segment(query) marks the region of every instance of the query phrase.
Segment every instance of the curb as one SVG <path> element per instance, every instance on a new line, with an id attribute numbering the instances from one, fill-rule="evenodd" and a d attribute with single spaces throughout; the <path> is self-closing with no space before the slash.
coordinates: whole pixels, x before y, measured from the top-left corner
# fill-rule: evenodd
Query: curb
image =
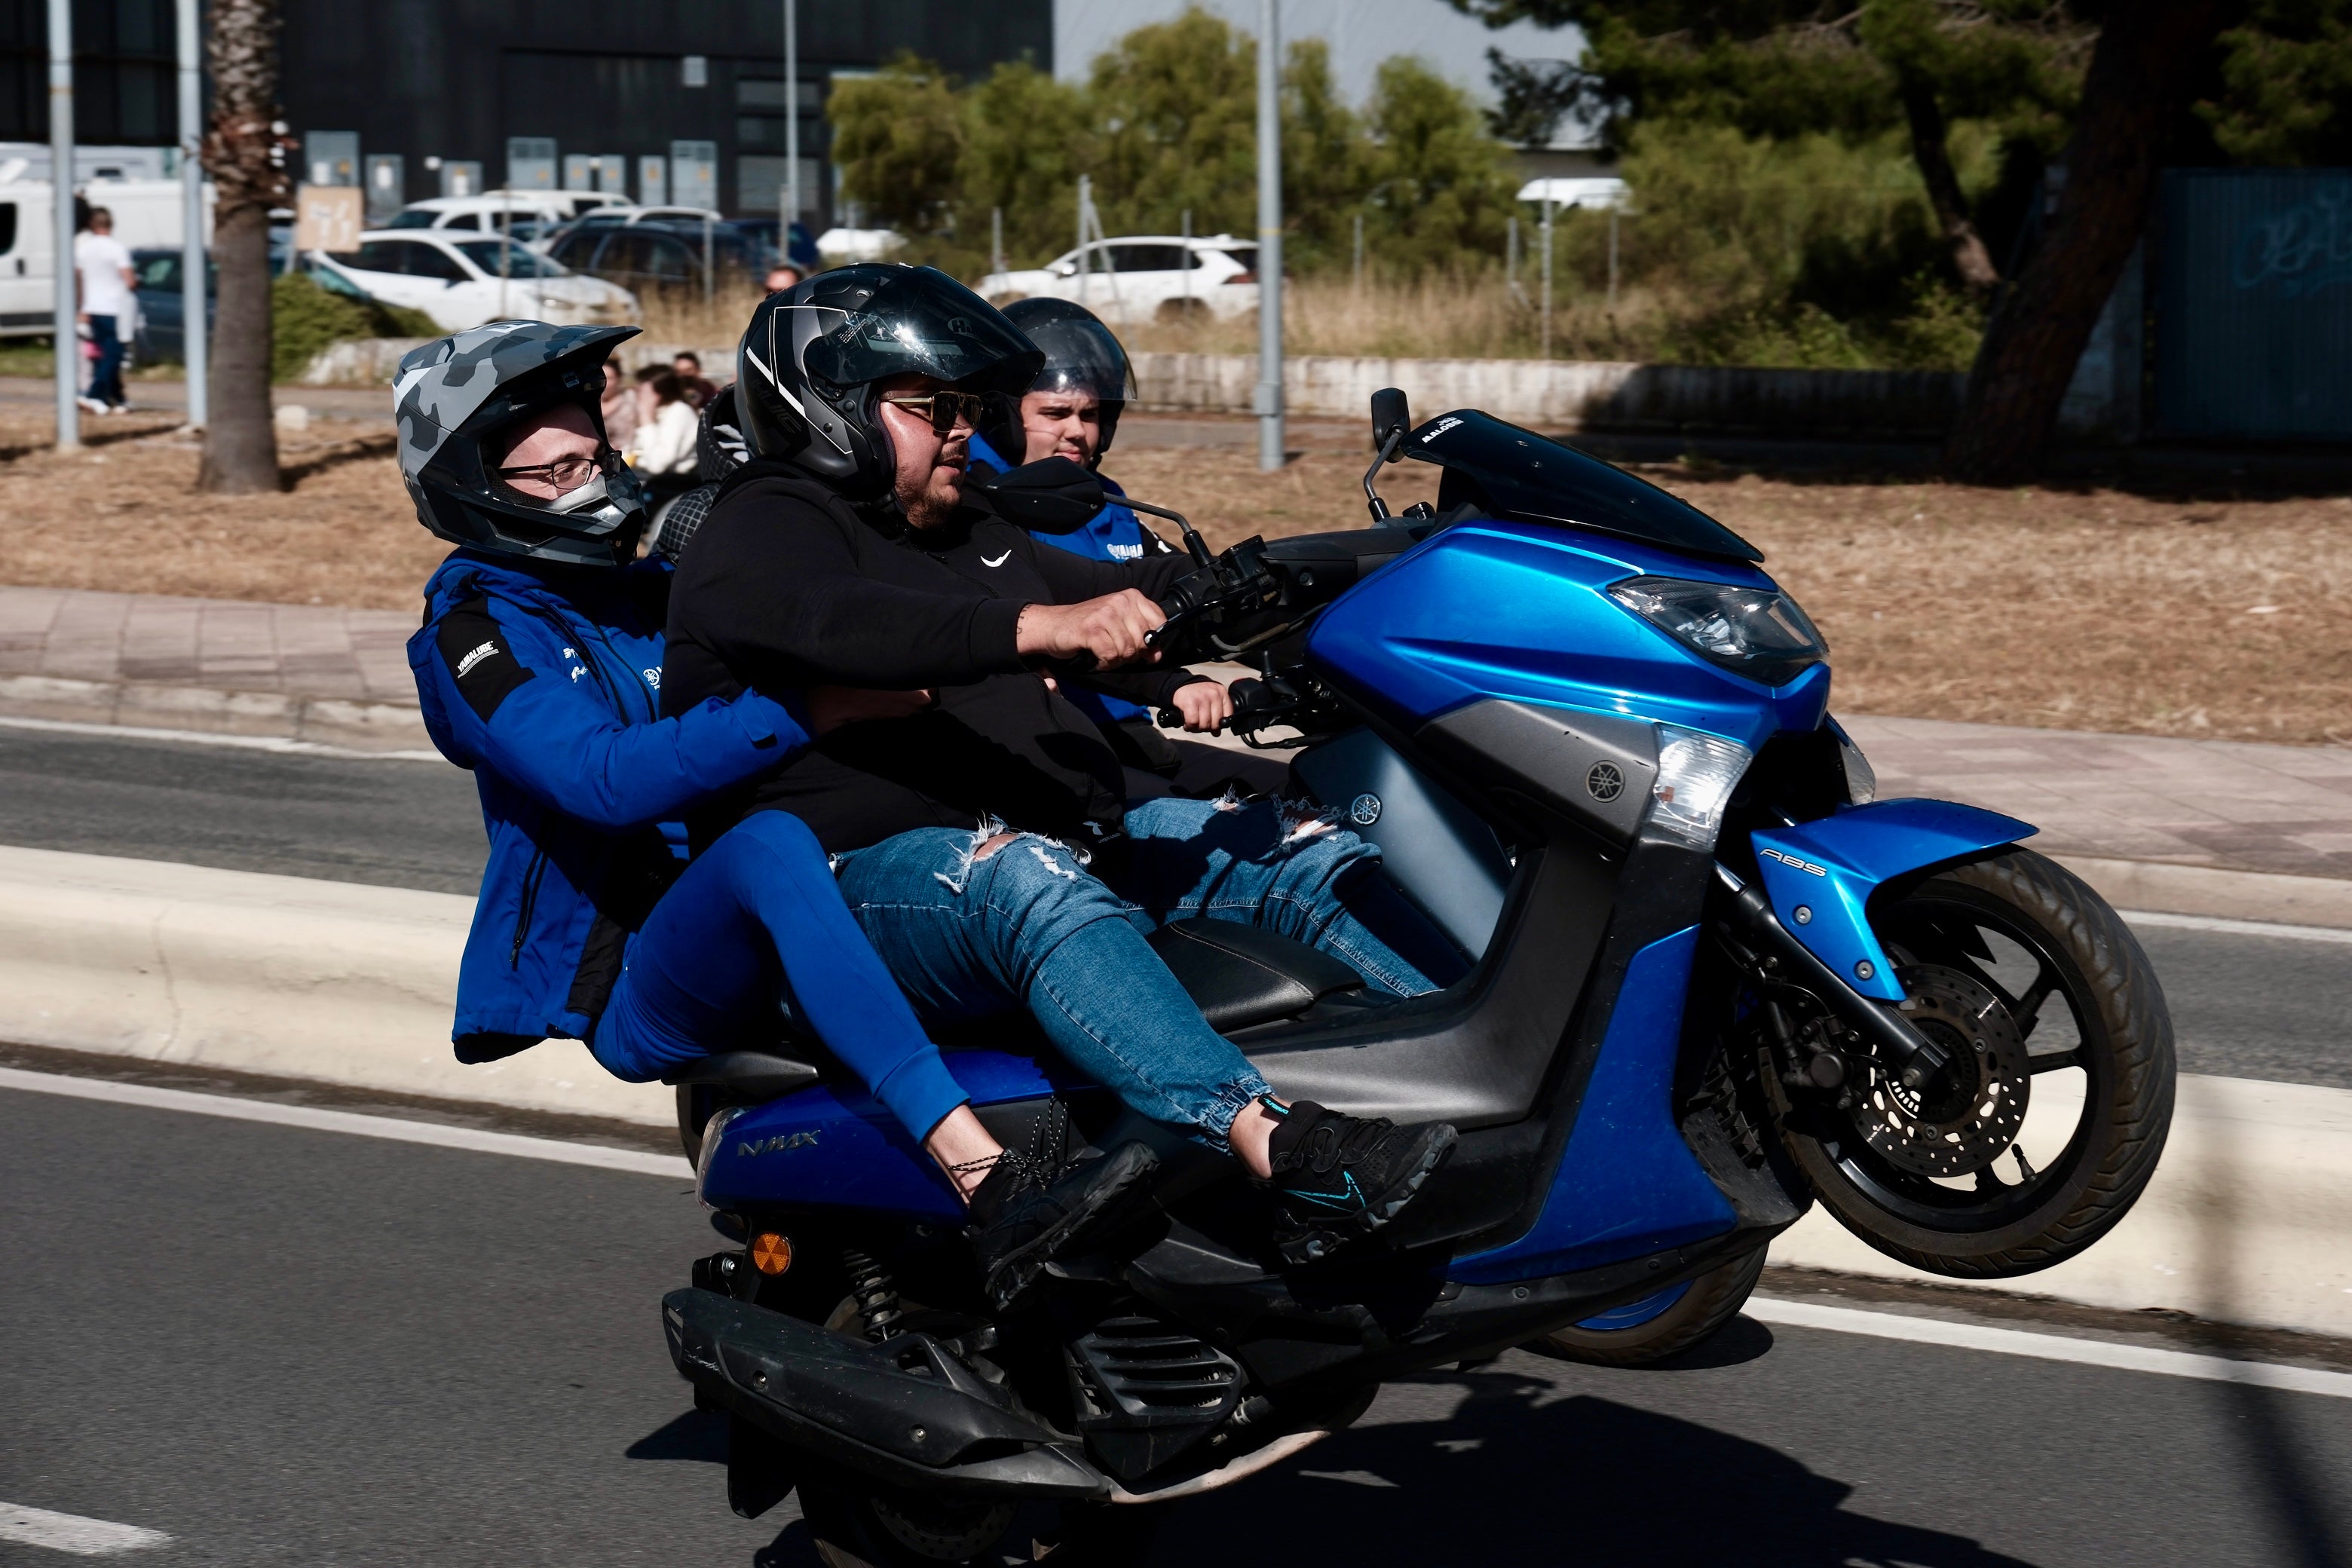
<path id="1" fill-rule="evenodd" d="M 2052 858 L 2076 874 L 2116 909 L 2352 929 L 2352 881 L 2159 862 L 2144 862 L 2058 854 Z"/>
<path id="2" fill-rule="evenodd" d="M 461 1066 L 446 1044 L 455 980 L 475 901 L 460 896 L 42 850 L 0 847 L 0 1040 L 259 1074 L 459 1102 L 669 1126 L 675 1114 L 668 1089 L 613 1080 L 577 1042 L 551 1041 L 497 1064 Z M 2109 1309 L 2188 1312 L 2205 1319 L 2352 1337 L 2352 1090 L 2185 1076 L 2169 1143 L 2157 1175 L 2133 1213 L 2091 1253 L 2042 1275 L 1981 1285 Z M 1816 1209 L 1772 1249 L 1778 1263 L 1903 1279 L 1931 1279 L 1868 1249 Z"/>
<path id="3" fill-rule="evenodd" d="M 68 722 L 273 738 L 373 752 L 432 751 L 432 744 L 416 704 L 295 696 L 282 693 L 233 690 L 175 684 L 93 680 L 34 675 L 0 676 L 0 715 Z"/>

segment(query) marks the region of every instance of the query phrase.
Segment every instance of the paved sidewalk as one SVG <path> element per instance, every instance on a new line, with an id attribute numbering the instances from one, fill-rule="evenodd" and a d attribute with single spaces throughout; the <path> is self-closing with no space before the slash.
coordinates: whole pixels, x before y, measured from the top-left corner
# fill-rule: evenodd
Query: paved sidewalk
<path id="1" fill-rule="evenodd" d="M 0 713 L 280 735 L 389 749 L 425 747 L 403 646 L 416 623 L 407 612 L 260 604 L 0 585 Z M 2301 747 L 2038 730 L 1863 715 L 1847 720 L 1879 775 L 1882 795 L 1923 795 L 1964 800 L 2021 817 L 2042 829 L 2034 847 L 2056 854 L 2352 880 L 2352 748 Z"/>

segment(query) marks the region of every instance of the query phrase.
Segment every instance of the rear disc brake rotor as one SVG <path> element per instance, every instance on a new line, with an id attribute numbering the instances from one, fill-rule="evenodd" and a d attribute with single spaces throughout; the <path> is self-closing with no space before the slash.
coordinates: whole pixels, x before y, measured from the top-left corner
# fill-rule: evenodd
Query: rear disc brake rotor
<path id="1" fill-rule="evenodd" d="M 2025 1045 L 2011 1016 L 1995 993 L 1960 971 L 1937 964 L 1900 965 L 1895 973 L 1909 998 L 1903 1014 L 1921 1033 L 1944 1049 L 1949 1063 L 1916 1090 L 1906 1087 L 1876 1063 L 1871 1064 L 1853 1113 L 1858 1131 L 1875 1152 L 1902 1170 L 1926 1177 L 1959 1177 L 1988 1167 L 2014 1143 L 2026 1115 L 2031 1074 Z"/>

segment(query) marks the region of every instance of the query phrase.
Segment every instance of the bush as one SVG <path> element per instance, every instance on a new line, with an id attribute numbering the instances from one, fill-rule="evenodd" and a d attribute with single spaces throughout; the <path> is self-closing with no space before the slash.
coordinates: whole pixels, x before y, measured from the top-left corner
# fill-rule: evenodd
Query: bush
<path id="1" fill-rule="evenodd" d="M 289 273 L 276 279 L 272 287 L 272 378 L 283 383 L 298 378 L 315 357 L 337 342 L 371 337 L 432 337 L 441 335 L 440 327 L 422 312 L 330 290 L 307 273 Z"/>

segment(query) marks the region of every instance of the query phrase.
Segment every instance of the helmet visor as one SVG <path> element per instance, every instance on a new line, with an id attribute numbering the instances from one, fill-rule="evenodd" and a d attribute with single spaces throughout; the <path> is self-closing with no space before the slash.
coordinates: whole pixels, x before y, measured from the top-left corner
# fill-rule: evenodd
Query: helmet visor
<path id="1" fill-rule="evenodd" d="M 1088 394 L 1106 403 L 1129 401 L 1136 396 L 1135 383 L 1128 356 L 1109 328 L 1089 313 L 1046 317 L 1041 312 L 1038 318 L 1021 322 L 1027 336 L 1045 356 L 1045 364 L 1030 391 Z"/>
<path id="2" fill-rule="evenodd" d="M 801 361 L 810 374 L 840 386 L 855 386 L 912 374 L 979 391 L 1022 392 L 1034 376 L 1038 352 L 996 309 L 946 275 L 928 268 L 915 268 L 891 279 L 856 308 L 837 313 L 828 308 Z"/>

